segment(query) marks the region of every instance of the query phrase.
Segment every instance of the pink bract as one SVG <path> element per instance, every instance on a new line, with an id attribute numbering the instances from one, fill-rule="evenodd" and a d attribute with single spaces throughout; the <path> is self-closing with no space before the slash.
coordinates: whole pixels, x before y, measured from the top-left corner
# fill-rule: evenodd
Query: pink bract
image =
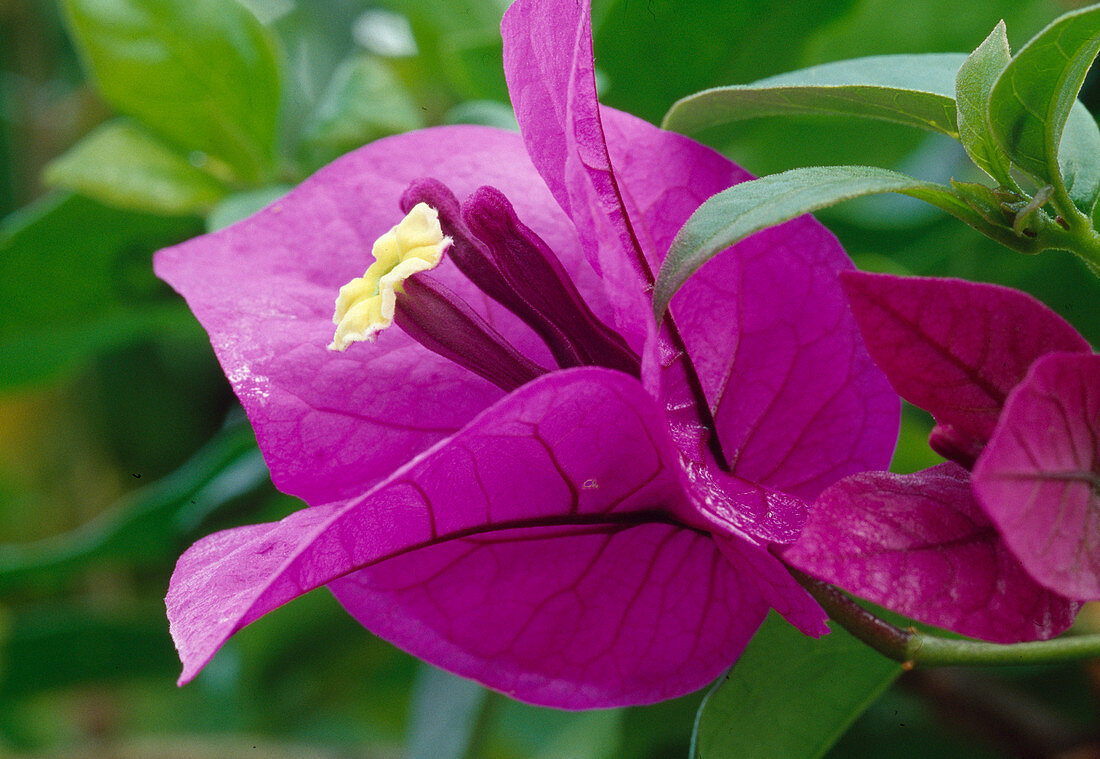
<path id="1" fill-rule="evenodd" d="M 972 636 L 1003 643 L 1049 638 L 1065 630 L 1073 620 L 1080 605 L 1040 586 L 1028 575 L 972 495 L 968 471 L 955 463 L 946 463 L 909 476 L 877 471 L 854 475 L 831 486 L 817 500 L 801 537 L 783 555 L 792 565 L 852 591 L 866 599 L 921 621 Z"/>
<path id="2" fill-rule="evenodd" d="M 973 636 L 1001 642 L 1049 638 L 1070 626 L 1082 599 L 1097 598 L 1100 568 L 1097 436 L 1100 429 L 1100 371 L 1088 343 L 1065 320 L 1027 294 L 1004 287 L 953 280 L 845 272 L 842 281 L 870 351 L 902 397 L 934 414 L 938 424 L 929 440 L 938 451 L 958 461 L 913 474 L 866 473 L 849 477 L 827 489 L 817 500 L 802 535 L 783 557 L 809 574 L 919 620 Z"/>
<path id="3" fill-rule="evenodd" d="M 1020 561 L 1039 582 L 1070 597 L 1092 600 L 1100 599 L 1100 355 L 1050 354 L 1035 363 L 1025 380 L 1010 394 L 1001 419 L 986 450 L 975 467 L 973 483 L 976 494 Z"/>
<path id="4" fill-rule="evenodd" d="M 312 506 L 276 524 L 240 528 L 205 538 L 183 555 L 166 599 L 186 682 L 239 629 L 272 608 L 325 584 L 363 625 L 421 658 L 524 700 L 570 709 L 656 701 L 699 688 L 735 660 L 771 606 L 811 635 L 825 633 L 824 615 L 767 549 L 794 539 L 805 518 L 804 502 L 847 473 L 886 466 L 895 441 L 899 403 L 863 348 L 835 275 L 852 267 L 832 235 L 808 217 L 756 236 L 706 266 L 671 303 L 674 332 L 656 330 L 649 316 L 649 277 L 681 224 L 703 199 L 750 176 L 715 152 L 596 102 L 588 7 L 569 0 L 520 0 L 507 13 L 503 24 L 506 72 L 522 135 L 481 127 L 442 127 L 380 140 L 336 161 L 269 208 L 240 224 L 157 254 L 155 270 L 181 292 L 208 331 L 221 364 L 249 414 L 276 485 Z M 614 326 L 643 359 L 642 379 L 594 366 L 551 372 L 509 393 L 428 351 L 395 328 L 342 354 L 330 352 L 332 302 L 339 285 L 363 273 L 372 241 L 400 219 L 399 198 L 411 180 L 437 178 L 462 199 L 485 184 L 499 189 L 555 253 L 597 316 Z M 517 349 L 548 367 L 554 362 L 532 331 L 481 293 L 446 260 L 432 275 L 478 309 Z M 719 467 L 705 442 L 711 416 L 730 470 Z M 709 407 L 702 413 L 691 387 L 696 378 Z"/>
<path id="5" fill-rule="evenodd" d="M 1033 362 L 1046 353 L 1057 351 L 1092 351 L 1088 343 L 1068 322 L 1032 296 L 1007 287 L 949 279 L 858 273 L 845 274 L 841 279 L 872 356 L 902 397 L 933 414 L 938 424 L 932 443 L 948 457 L 969 458 L 971 464 L 993 431 L 1008 393 L 1020 382 Z"/>

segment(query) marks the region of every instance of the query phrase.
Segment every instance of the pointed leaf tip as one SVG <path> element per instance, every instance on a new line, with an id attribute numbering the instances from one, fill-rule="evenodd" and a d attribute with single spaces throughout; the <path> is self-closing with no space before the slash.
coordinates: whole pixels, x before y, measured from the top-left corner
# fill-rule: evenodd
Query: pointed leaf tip
<path id="1" fill-rule="evenodd" d="M 959 139 L 973 162 L 1000 184 L 1007 187 L 1014 187 L 1015 183 L 1011 176 L 1009 158 L 998 144 L 990 125 L 988 110 L 989 96 L 994 84 L 1011 59 L 1005 24 L 1002 19 L 987 38 L 967 58 L 959 68 L 955 85 L 955 96 L 958 112 L 958 125 Z"/>
<path id="2" fill-rule="evenodd" d="M 938 132 L 957 138 L 956 112 L 951 83 L 965 55 L 935 54 L 874 56 L 834 62 L 782 74 L 747 84 L 712 88 L 685 97 L 675 103 L 663 119 L 663 128 L 690 133 L 721 124 L 747 119 L 781 115 L 851 116 L 891 122 Z"/>

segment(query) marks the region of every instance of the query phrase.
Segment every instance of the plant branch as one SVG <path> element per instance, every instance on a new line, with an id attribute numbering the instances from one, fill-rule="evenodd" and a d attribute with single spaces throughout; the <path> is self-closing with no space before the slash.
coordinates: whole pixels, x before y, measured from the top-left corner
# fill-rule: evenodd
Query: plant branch
<path id="1" fill-rule="evenodd" d="M 1062 636 L 1053 640 L 1006 644 L 945 638 L 909 628 L 902 629 L 877 616 L 857 603 L 847 594 L 836 587 L 810 577 L 794 569 L 790 569 L 793 575 L 821 605 L 833 620 L 854 636 L 884 655 L 901 663 L 906 668 L 953 665 L 984 666 L 1042 664 L 1100 657 L 1100 634 Z"/>

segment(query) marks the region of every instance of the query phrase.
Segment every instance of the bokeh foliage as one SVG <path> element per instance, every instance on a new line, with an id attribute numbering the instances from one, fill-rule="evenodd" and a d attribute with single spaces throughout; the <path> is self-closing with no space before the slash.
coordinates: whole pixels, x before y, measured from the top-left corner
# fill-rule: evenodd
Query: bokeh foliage
<path id="1" fill-rule="evenodd" d="M 700 694 L 653 707 L 575 714 L 526 707 L 426 667 L 363 631 L 322 591 L 262 619 L 229 644 L 190 687 L 175 689 L 176 663 L 161 602 L 175 558 L 192 540 L 217 528 L 281 517 L 301 504 L 272 490 L 254 442 L 202 332 L 181 301 L 151 274 L 150 257 L 156 249 L 227 224 L 261 207 L 338 155 L 385 135 L 445 122 L 513 126 L 501 69 L 498 24 L 507 0 L 0 0 L 0 441 L 0 752 L 56 756 L 234 756 L 259 746 L 267 756 L 686 757 Z M 908 0 L 735 1 L 599 0 L 594 4 L 597 60 L 604 102 L 657 122 L 675 99 L 705 87 L 744 82 L 823 62 L 870 54 L 969 51 L 1004 17 L 1014 49 L 1065 8 L 1052 0 Z M 928 207 L 890 196 L 831 210 L 821 215 L 863 269 L 996 281 L 1030 291 L 1069 318 L 1095 344 L 1100 343 L 1100 288 L 1070 256 L 1020 257 Z M 870 163 L 933 180 L 966 179 L 961 148 L 898 125 L 804 118 L 749 121 L 705 132 L 702 138 L 758 174 L 815 164 Z M 978 736 L 996 715 L 960 719 L 946 729 L 937 716 L 975 682 L 963 673 L 953 682 L 905 677 L 862 717 L 829 755 L 996 756 L 1019 750 Z M 1037 710 L 1053 733 L 1075 735 L 1096 718 L 1096 687 L 1086 666 L 1017 671 L 979 683 L 1005 700 Z M 814 654 L 772 623 L 745 658 L 754 683 L 789 682 L 814 666 Z M 920 412 L 907 408 L 894 469 L 910 472 L 938 461 L 923 442 L 932 423 Z M 788 726 L 799 704 L 756 691 L 758 711 L 739 714 L 744 724 Z M 872 691 L 895 675 L 840 644 Z M 839 671 L 811 680 L 841 689 L 850 684 Z M 1090 79 L 1082 96 L 1095 113 L 1100 87 Z M 772 669 L 767 660 L 782 655 L 788 669 Z"/>

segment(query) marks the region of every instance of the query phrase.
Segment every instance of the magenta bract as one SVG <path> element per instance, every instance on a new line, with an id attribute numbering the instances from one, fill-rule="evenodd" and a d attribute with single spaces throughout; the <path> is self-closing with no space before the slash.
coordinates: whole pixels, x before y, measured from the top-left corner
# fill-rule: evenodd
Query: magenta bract
<path id="1" fill-rule="evenodd" d="M 873 471 L 848 477 L 827 489 L 818 499 L 802 536 L 783 556 L 791 564 L 883 606 L 925 622 L 971 636 L 1004 643 L 1052 637 L 1069 627 L 1080 605 L 1039 585 L 1028 575 L 972 495 L 968 471 L 955 463 L 946 463 L 915 474 L 901 475 Z"/>
<path id="2" fill-rule="evenodd" d="M 1009 392 L 1022 380 L 1031 364 L 1044 354 L 1056 351 L 1092 351 L 1087 342 L 1068 322 L 1032 296 L 1006 287 L 948 279 L 891 276 L 858 272 L 844 275 L 841 279 L 872 356 L 904 399 L 932 413 L 938 424 L 931 442 L 938 452 L 969 467 L 991 435 Z"/>
<path id="3" fill-rule="evenodd" d="M 1100 370 L 1087 342 L 1066 321 L 1029 295 L 1003 287 L 953 280 L 845 272 L 841 278 L 870 351 L 901 396 L 933 413 L 938 423 L 929 441 L 938 451 L 963 465 L 947 464 L 909 475 L 866 473 L 844 479 L 819 496 L 800 540 L 782 555 L 809 574 L 922 621 L 998 642 L 1049 638 L 1070 626 L 1082 599 L 1100 598 L 1100 516 L 1098 440 L 1100 421 Z"/>
<path id="4" fill-rule="evenodd" d="M 1005 411 L 984 453 L 974 468 L 974 491 L 1011 548 L 1032 575 L 1043 584 L 1073 598 L 1100 600 L 1100 355 L 1051 354 L 1036 362 L 1023 382 L 1008 396 Z"/>
<path id="5" fill-rule="evenodd" d="M 808 217 L 758 235 L 707 265 L 673 301 L 669 324 L 659 333 L 649 314 L 651 275 L 680 224 L 709 195 L 750 177 L 710 149 L 597 104 L 587 4 L 563 0 L 520 0 L 503 21 L 506 73 L 523 135 L 481 127 L 443 127 L 380 140 L 336 161 L 265 211 L 228 229 L 158 253 L 155 270 L 183 294 L 209 333 L 219 360 L 250 416 L 276 485 L 312 506 L 278 523 L 231 530 L 201 540 L 180 559 L 166 602 L 188 681 L 235 631 L 281 603 L 324 584 L 364 626 L 426 660 L 527 701 L 570 709 L 650 702 L 699 688 L 735 660 L 771 605 L 811 635 L 825 633 L 824 615 L 767 548 L 794 540 L 805 519 L 804 502 L 847 473 L 886 466 L 896 437 L 899 401 L 865 353 L 835 274 L 852 266 L 830 233 Z M 335 291 L 366 268 L 371 242 L 400 219 L 402 195 L 428 176 L 475 205 L 506 200 L 487 236 L 517 220 L 540 240 L 532 255 L 551 253 L 597 319 L 612 328 L 576 354 L 610 355 L 614 343 L 641 359 L 639 375 L 591 366 L 551 371 L 509 393 L 392 329 L 343 353 L 327 352 Z M 518 351 L 541 367 L 555 367 L 554 356 L 534 330 L 483 293 L 448 259 L 430 275 L 476 310 Z M 584 342 L 569 338 L 555 348 L 561 356 Z"/>

